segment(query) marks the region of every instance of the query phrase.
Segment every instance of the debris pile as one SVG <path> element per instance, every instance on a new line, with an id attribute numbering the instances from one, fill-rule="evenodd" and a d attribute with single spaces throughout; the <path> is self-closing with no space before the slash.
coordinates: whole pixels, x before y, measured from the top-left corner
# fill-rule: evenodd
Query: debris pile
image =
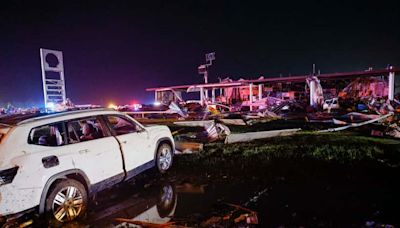
<path id="1" fill-rule="evenodd" d="M 227 208 L 225 208 L 225 213 L 220 216 L 213 216 L 208 219 L 200 224 L 200 227 L 233 227 L 231 226 L 240 227 L 247 227 L 250 225 L 258 225 L 259 223 L 257 215 L 257 212 L 254 211 L 239 205 L 234 204 L 226 203 Z"/>

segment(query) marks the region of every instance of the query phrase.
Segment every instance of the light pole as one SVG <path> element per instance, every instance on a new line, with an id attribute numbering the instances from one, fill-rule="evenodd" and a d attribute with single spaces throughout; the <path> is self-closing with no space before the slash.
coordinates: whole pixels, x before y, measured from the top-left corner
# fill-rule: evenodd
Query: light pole
<path id="1" fill-rule="evenodd" d="M 203 65 L 198 66 L 198 73 L 204 75 L 204 80 L 205 84 L 208 84 L 208 67 L 212 65 L 212 61 L 215 60 L 215 52 L 213 52 L 205 54 L 206 62 L 206 64 L 201 64 Z M 203 91 L 206 93 L 203 96 L 203 94 L 200 95 L 201 103 L 204 104 L 203 97 L 204 96 L 205 98 L 206 100 L 208 97 L 208 91 L 207 89 Z M 203 92 L 201 89 L 201 93 Z"/>

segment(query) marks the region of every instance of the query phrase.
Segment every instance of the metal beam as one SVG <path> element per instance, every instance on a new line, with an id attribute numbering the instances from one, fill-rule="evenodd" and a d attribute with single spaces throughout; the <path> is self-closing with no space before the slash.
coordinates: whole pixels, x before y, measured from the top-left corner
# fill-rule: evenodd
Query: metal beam
<path id="1" fill-rule="evenodd" d="M 316 91 L 316 82 L 315 80 L 311 80 L 310 83 L 310 106 L 314 107 L 316 105 L 316 101 L 314 99 L 314 95 Z"/>
<path id="2" fill-rule="evenodd" d="M 204 88 L 201 87 L 200 90 L 200 104 L 203 105 L 204 105 Z"/>
<path id="3" fill-rule="evenodd" d="M 253 111 L 253 85 L 251 82 L 249 85 L 249 95 L 250 107 L 250 111 Z"/>
<path id="4" fill-rule="evenodd" d="M 389 73 L 388 79 L 389 89 L 388 94 L 388 98 L 390 101 L 394 100 L 395 86 L 395 73 L 396 72 L 392 71 L 390 72 Z M 393 69 L 392 65 L 390 68 L 391 69 Z"/>

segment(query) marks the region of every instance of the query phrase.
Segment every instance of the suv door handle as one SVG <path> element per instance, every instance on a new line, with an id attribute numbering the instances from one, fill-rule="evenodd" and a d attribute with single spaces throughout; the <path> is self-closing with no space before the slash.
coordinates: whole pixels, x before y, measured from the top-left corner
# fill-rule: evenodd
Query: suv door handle
<path id="1" fill-rule="evenodd" d="M 121 142 L 122 144 L 126 144 L 128 142 L 126 140 Z"/>
<path id="2" fill-rule="evenodd" d="M 80 150 L 79 153 L 80 154 L 88 153 L 90 151 L 87 149 L 83 149 L 85 150 Z"/>

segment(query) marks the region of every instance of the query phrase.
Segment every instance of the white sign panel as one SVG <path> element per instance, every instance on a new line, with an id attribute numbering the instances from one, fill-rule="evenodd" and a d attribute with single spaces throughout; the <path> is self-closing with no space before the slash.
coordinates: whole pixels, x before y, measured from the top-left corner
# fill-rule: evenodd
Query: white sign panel
<path id="1" fill-rule="evenodd" d="M 45 49 L 40 48 L 40 52 L 41 62 L 42 76 L 45 108 L 48 109 L 53 107 L 57 104 L 61 104 L 66 102 L 66 98 L 65 83 L 64 74 L 63 55 L 61 51 Z"/>
<path id="2" fill-rule="evenodd" d="M 206 61 L 208 62 L 214 60 L 215 60 L 215 52 L 211 52 L 213 53 L 208 53 L 204 56 L 206 56 Z"/>

